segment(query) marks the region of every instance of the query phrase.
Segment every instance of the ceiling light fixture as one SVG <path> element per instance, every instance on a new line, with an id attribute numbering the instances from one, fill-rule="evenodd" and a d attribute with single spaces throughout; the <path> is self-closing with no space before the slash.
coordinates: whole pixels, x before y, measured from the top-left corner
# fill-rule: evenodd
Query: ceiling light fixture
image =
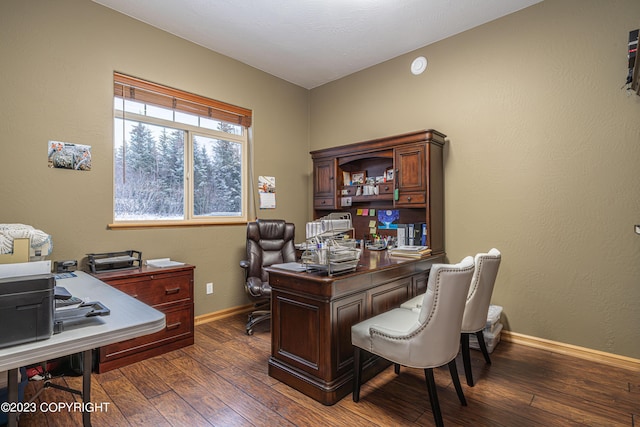
<path id="1" fill-rule="evenodd" d="M 427 59 L 422 56 L 415 58 L 411 65 L 411 70 L 412 74 L 417 75 L 418 75 L 424 72 L 427 66 Z"/>

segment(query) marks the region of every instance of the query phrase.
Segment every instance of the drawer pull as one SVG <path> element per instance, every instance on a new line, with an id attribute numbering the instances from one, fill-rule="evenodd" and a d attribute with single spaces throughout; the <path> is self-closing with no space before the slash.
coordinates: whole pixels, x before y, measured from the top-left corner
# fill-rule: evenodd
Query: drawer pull
<path id="1" fill-rule="evenodd" d="M 167 331 L 177 329 L 181 326 L 181 322 L 177 322 L 169 325 L 166 325 L 166 329 Z"/>
<path id="2" fill-rule="evenodd" d="M 178 288 L 165 289 L 165 294 L 168 295 L 175 294 L 179 293 L 180 289 L 180 287 L 176 287 Z"/>

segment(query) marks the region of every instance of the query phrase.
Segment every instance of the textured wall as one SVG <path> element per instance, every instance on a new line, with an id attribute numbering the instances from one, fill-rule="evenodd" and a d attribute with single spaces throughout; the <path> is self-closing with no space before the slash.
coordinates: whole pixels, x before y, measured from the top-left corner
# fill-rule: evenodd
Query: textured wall
<path id="1" fill-rule="evenodd" d="M 627 96 L 621 88 L 627 75 L 627 31 L 640 27 L 640 3 L 634 0 L 605 2 L 594 0 L 547 0 L 537 5 L 313 90 L 311 94 L 311 150 L 425 128 L 435 128 L 447 134 L 450 140 L 445 153 L 445 182 L 446 250 L 451 261 L 497 246 L 504 255 L 492 302 L 503 306 L 507 330 L 640 359 L 640 236 L 634 234 L 632 225 L 640 223 L 640 96 Z M 425 73 L 415 77 L 408 71 L 412 60 L 422 54 L 430 61 Z"/>
<path id="2" fill-rule="evenodd" d="M 0 77 L 4 83 L 0 108 L 1 184 L 0 222 L 20 222 L 36 226 L 54 235 L 53 259 L 82 258 L 86 253 L 127 249 L 141 249 L 145 258 L 166 256 L 196 264 L 196 314 L 203 314 L 246 303 L 238 263 L 244 248 L 244 226 L 233 226 L 110 231 L 112 195 L 112 72 L 117 70 L 255 110 L 255 175 L 276 175 L 278 187 L 276 210 L 259 212 L 259 216 L 288 218 L 301 228 L 310 216 L 310 159 L 307 151 L 429 127 L 450 135 L 446 151 L 446 248 L 451 261 L 496 246 L 505 254 L 492 302 L 503 305 L 508 330 L 640 359 L 640 236 L 633 234 L 633 224 L 640 223 L 640 173 L 640 98 L 620 91 L 626 75 L 627 32 L 640 26 L 639 1 L 550 0 L 308 92 L 300 88 L 131 19 L 86 0 L 32 1 L 6 0 L 0 3 Z M 93 171 L 86 173 L 47 169 L 44 148 L 50 138 L 93 145 Z M 419 54 L 430 60 L 424 75 L 410 75 L 409 64 Z M 206 297 L 203 283 L 216 282 L 216 294 Z"/>
<path id="3" fill-rule="evenodd" d="M 308 150 L 308 91 L 117 13 L 88 0 L 34 1 L 5 0 L 0 3 L 0 78 L 3 83 L 0 111 L 0 145 L 2 149 L 0 172 L 0 223 L 27 223 L 53 235 L 54 248 L 51 259 L 82 259 L 86 253 L 134 249 L 142 251 L 144 258 L 168 257 L 196 265 L 195 278 L 196 315 L 249 303 L 242 287 L 243 274 L 238 262 L 244 255 L 246 229 L 245 225 L 135 230 L 106 230 L 112 221 L 113 143 L 113 74 L 115 70 L 251 109 L 254 113 L 255 174 L 276 176 L 278 209 L 258 212 L 261 217 L 289 219 L 303 229 L 309 213 L 308 206 L 299 199 L 306 191 L 310 165 Z M 48 139 L 92 145 L 92 172 L 48 169 L 45 151 Z M 215 295 L 205 295 L 205 282 L 214 282 Z"/>

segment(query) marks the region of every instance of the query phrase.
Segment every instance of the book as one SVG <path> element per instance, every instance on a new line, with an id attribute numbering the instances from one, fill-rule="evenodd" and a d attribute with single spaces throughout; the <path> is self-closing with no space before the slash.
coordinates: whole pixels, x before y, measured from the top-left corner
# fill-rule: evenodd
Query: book
<path id="1" fill-rule="evenodd" d="M 420 245 L 424 246 L 426 243 L 426 223 L 422 222 L 421 223 L 409 224 L 409 236 L 408 245 Z"/>
<path id="2" fill-rule="evenodd" d="M 402 245 L 395 248 L 389 249 L 388 251 L 390 255 L 395 256 L 414 258 L 419 258 L 431 254 L 431 249 L 426 246 L 420 245 Z"/>
<path id="3" fill-rule="evenodd" d="M 407 245 L 409 240 L 408 233 L 408 224 L 398 224 L 397 227 L 397 238 L 398 246 L 403 246 Z"/>

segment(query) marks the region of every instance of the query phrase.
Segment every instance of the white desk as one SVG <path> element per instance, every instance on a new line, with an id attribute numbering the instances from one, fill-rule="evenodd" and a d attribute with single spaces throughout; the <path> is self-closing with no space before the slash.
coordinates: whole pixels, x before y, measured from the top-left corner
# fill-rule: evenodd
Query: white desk
<path id="1" fill-rule="evenodd" d="M 65 288 L 73 295 L 83 299 L 100 302 L 110 309 L 110 315 L 93 317 L 73 324 L 66 324 L 63 332 L 53 335 L 49 339 L 0 349 L 0 372 L 8 370 L 8 402 L 17 401 L 18 371 L 20 367 L 41 362 L 59 357 L 83 352 L 83 402 L 90 402 L 90 387 L 92 350 L 95 348 L 160 331 L 165 328 L 165 314 L 83 272 L 76 271 L 76 277 L 57 280 L 56 284 Z M 84 411 L 83 416 L 83 426 L 90 426 L 90 412 Z M 8 426 L 16 426 L 16 413 L 8 415 Z"/>

